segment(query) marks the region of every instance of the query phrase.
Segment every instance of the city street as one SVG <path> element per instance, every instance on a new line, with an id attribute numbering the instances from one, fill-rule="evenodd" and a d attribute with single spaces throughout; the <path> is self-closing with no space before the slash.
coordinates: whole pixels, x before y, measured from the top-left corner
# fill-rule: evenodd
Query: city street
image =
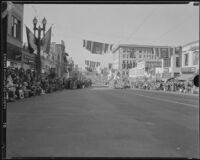
<path id="1" fill-rule="evenodd" d="M 35 156 L 40 157 L 75 157 L 79 156 L 84 157 L 96 156 L 105 157 L 191 157 L 199 158 L 199 99 L 198 95 L 183 95 L 170 93 L 154 92 L 130 89 L 115 89 L 97 87 L 90 88 L 58 91 L 50 94 L 28 98 L 14 102 L 8 103 L 7 108 L 7 154 L 8 158 L 13 157 L 31 157 Z"/>

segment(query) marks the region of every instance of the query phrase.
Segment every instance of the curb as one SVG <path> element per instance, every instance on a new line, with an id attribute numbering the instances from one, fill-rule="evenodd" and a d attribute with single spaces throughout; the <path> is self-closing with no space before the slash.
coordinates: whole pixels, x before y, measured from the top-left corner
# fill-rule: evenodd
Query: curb
<path id="1" fill-rule="evenodd" d="M 198 96 L 199 98 L 199 94 L 185 93 L 174 92 L 166 91 L 162 91 L 158 90 L 160 91 L 150 90 L 146 90 L 133 88 L 129 88 L 132 90 L 136 90 L 149 92 L 153 92 L 160 93 L 158 92 L 162 93 L 171 94 L 181 95 L 192 96 L 196 96 L 197 97 Z"/>

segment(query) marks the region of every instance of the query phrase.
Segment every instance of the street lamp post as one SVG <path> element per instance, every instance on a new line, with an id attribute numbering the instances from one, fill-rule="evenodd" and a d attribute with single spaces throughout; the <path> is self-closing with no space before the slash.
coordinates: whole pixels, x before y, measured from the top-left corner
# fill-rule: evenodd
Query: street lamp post
<path id="1" fill-rule="evenodd" d="M 42 20 L 43 27 L 41 28 L 39 24 L 39 27 L 36 27 L 38 20 L 37 20 L 35 16 L 33 20 L 33 21 L 34 29 L 33 27 L 34 33 L 34 34 L 36 41 L 37 49 L 36 64 L 36 68 L 37 76 L 39 77 L 41 74 L 41 57 L 40 53 L 41 41 L 41 31 L 43 31 L 43 38 L 45 34 L 45 29 L 47 21 L 45 18 Z M 36 39 L 36 31 L 38 31 L 38 36 Z"/>

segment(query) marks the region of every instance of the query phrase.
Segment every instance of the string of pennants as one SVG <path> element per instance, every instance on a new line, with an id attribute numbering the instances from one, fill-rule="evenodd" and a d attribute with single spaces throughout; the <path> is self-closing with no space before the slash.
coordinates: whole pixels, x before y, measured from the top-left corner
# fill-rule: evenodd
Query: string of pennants
<path id="1" fill-rule="evenodd" d="M 111 44 L 99 42 L 88 40 L 83 40 L 83 47 L 89 51 L 93 54 L 104 54 L 109 52 L 112 51 L 113 47 L 113 44 Z"/>

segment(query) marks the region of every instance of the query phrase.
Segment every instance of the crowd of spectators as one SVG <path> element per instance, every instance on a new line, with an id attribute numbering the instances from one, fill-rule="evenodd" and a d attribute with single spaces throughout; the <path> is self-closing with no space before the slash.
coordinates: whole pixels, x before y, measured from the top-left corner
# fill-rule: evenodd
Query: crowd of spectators
<path id="1" fill-rule="evenodd" d="M 131 88 L 135 88 L 149 90 L 157 90 L 168 91 L 184 93 L 194 93 L 195 90 L 196 92 L 196 87 L 194 85 L 192 81 L 180 81 L 173 79 L 174 80 L 164 81 L 135 81 L 131 81 L 130 84 Z"/>
<path id="2" fill-rule="evenodd" d="M 193 81 L 181 81 L 173 78 L 169 80 L 165 81 L 159 80 L 160 81 L 156 80 L 140 79 L 134 79 L 136 80 L 130 79 L 123 79 L 120 78 L 113 80 L 113 82 L 109 85 L 115 88 L 134 88 L 148 90 L 154 90 L 167 91 L 185 93 L 199 93 L 198 91 L 198 87 L 195 87 L 195 84 L 194 86 Z"/>
<path id="3" fill-rule="evenodd" d="M 53 77 L 49 74 L 44 74 L 40 77 L 36 76 L 36 75 L 35 71 L 29 69 L 25 70 L 23 68 L 17 69 L 19 68 L 14 68 L 8 67 L 7 70 L 7 100 L 8 102 L 18 100 L 16 99 L 21 99 L 44 94 L 49 93 L 60 90 L 67 89 L 77 89 L 81 88 L 90 87 L 92 84 L 91 80 L 87 79 L 83 80 L 79 80 L 70 78 L 61 78 Z"/>

